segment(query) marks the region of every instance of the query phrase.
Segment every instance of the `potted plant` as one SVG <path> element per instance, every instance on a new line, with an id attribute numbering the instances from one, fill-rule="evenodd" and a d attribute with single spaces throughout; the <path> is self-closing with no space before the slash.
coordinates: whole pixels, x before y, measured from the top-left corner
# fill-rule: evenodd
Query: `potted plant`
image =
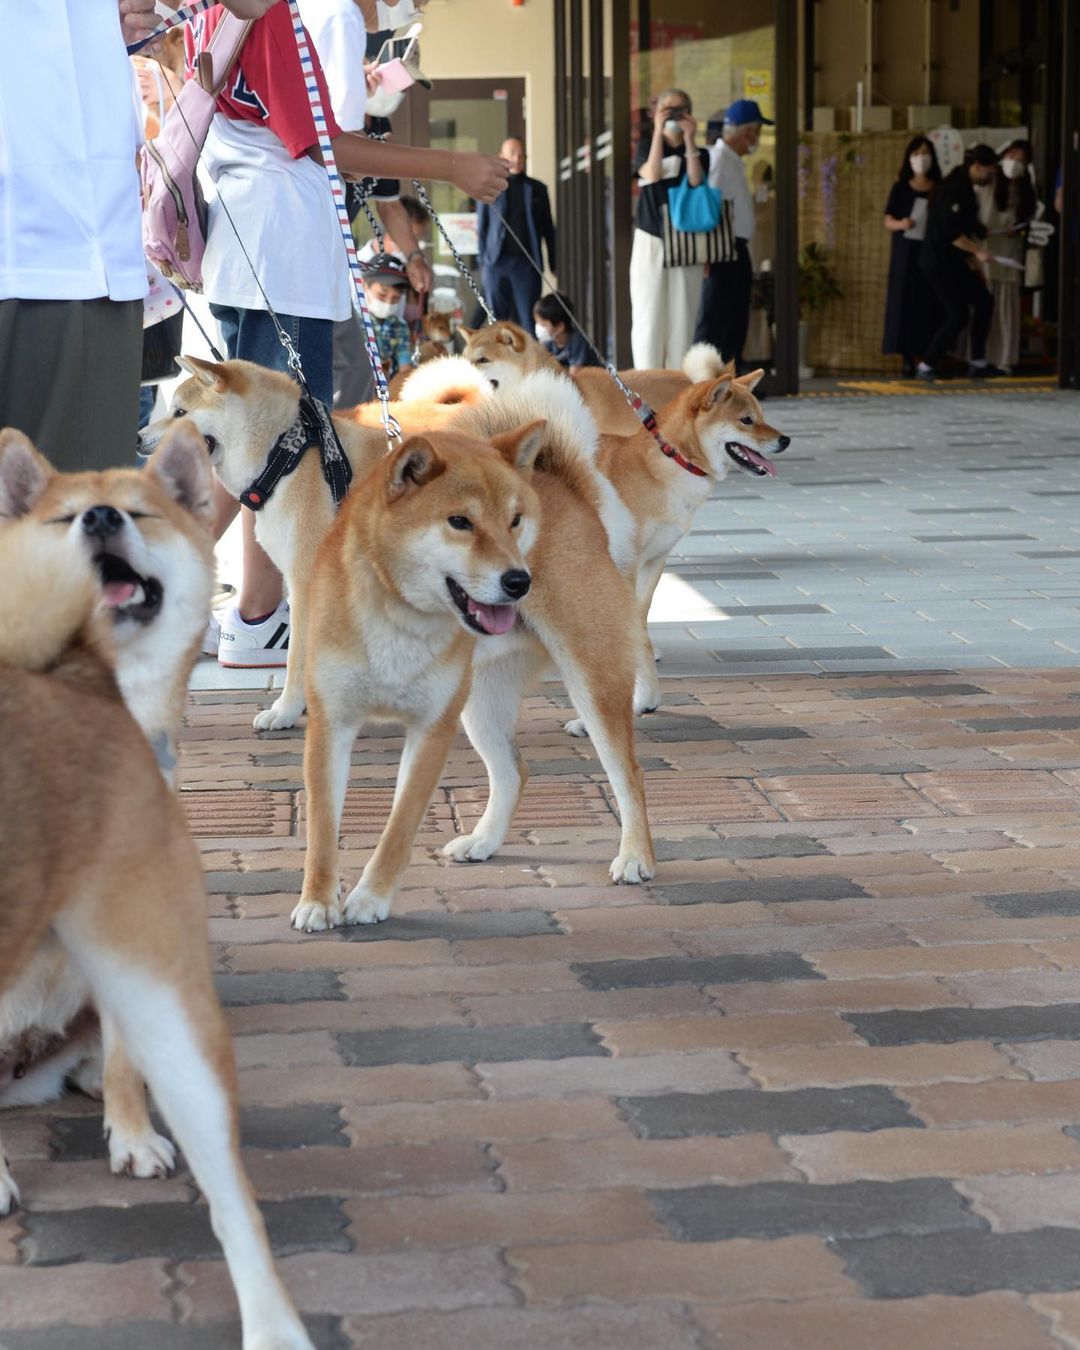
<path id="1" fill-rule="evenodd" d="M 842 298 L 843 293 L 830 266 L 830 253 L 825 247 L 815 242 L 810 242 L 800 251 L 798 263 L 799 327 L 799 379 L 811 379 L 814 371 L 807 365 L 810 320 L 819 313 L 834 299 Z"/>

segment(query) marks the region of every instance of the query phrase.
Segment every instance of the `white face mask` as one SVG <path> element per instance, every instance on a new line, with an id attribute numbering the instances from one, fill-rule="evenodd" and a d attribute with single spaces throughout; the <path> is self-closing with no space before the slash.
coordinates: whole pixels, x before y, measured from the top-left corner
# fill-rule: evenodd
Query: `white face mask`
<path id="1" fill-rule="evenodd" d="M 387 302 L 368 295 L 366 297 L 367 305 L 372 315 L 381 319 L 385 319 L 396 315 L 399 309 L 400 301 Z"/>
<path id="2" fill-rule="evenodd" d="M 378 20 L 378 31 L 399 29 L 422 17 L 421 11 L 412 0 L 401 0 L 397 3 L 384 3 L 383 0 L 378 0 L 377 8 Z"/>
<path id="3" fill-rule="evenodd" d="M 928 154 L 922 153 L 914 154 L 909 157 L 909 164 L 913 172 L 918 175 L 926 175 L 930 170 L 933 163 L 932 157 Z"/>
<path id="4" fill-rule="evenodd" d="M 1027 170 L 1025 165 L 1022 160 L 1015 158 L 1008 158 L 1001 161 L 1001 169 L 1007 179 L 1016 179 L 1026 174 Z"/>
<path id="5" fill-rule="evenodd" d="M 545 343 L 553 340 L 553 334 L 551 329 L 540 322 L 536 322 L 534 328 L 534 332 L 537 342 Z"/>

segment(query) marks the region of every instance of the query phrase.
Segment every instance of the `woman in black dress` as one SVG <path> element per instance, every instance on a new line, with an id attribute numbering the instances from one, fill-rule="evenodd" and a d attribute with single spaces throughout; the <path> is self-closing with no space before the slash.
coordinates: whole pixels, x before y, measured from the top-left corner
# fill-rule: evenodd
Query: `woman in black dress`
<path id="1" fill-rule="evenodd" d="M 903 356 L 902 376 L 907 379 L 914 376 L 916 360 L 922 356 L 941 320 L 941 314 L 934 292 L 918 264 L 925 229 L 927 205 L 932 190 L 942 177 L 934 146 L 927 137 L 919 135 L 912 140 L 906 149 L 897 180 L 890 192 L 885 210 L 885 226 L 893 235 L 886 305 L 883 352 Z"/>

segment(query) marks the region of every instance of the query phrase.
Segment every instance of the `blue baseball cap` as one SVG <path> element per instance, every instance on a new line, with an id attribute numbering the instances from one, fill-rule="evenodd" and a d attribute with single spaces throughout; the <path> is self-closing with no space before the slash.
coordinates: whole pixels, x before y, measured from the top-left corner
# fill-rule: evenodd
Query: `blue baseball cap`
<path id="1" fill-rule="evenodd" d="M 733 126 L 741 126 L 754 123 L 759 123 L 771 126 L 775 125 L 774 121 L 763 116 L 758 103 L 753 100 L 741 99 L 731 104 L 724 115 L 724 121 Z"/>

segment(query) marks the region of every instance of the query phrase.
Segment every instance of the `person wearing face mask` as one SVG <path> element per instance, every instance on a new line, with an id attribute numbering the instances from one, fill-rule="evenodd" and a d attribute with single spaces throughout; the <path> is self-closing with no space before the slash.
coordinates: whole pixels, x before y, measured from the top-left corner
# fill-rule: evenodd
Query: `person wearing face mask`
<path id="1" fill-rule="evenodd" d="M 388 380 L 411 365 L 412 344 L 407 323 L 401 315 L 402 302 L 409 284 L 409 278 L 404 263 L 394 256 L 384 254 L 364 271 L 365 298 L 371 315 L 380 357 Z"/>
<path id="2" fill-rule="evenodd" d="M 742 160 L 757 149 L 763 124 L 775 125 L 765 117 L 754 100 L 739 99 L 724 114 L 721 136 L 711 148 L 708 183 L 719 189 L 723 200 L 731 204 L 736 241 L 736 257 L 729 262 L 707 263 L 694 334 L 694 342 L 708 342 L 718 348 L 725 359 L 734 361 L 742 371 L 742 353 L 748 331 L 753 277 L 750 247 L 755 225 L 754 201 Z"/>
<path id="3" fill-rule="evenodd" d="M 943 316 L 916 370 L 916 379 L 933 383 L 936 363 L 952 348 L 970 320 L 970 344 L 969 377 L 981 379 L 998 372 L 986 362 L 986 343 L 993 311 L 993 300 L 976 263 L 985 266 L 992 259 L 984 243 L 986 231 L 979 219 L 975 185 L 991 183 L 997 173 L 997 156 L 990 146 L 979 144 L 968 150 L 963 161 L 932 192 L 927 210 L 926 231 L 918 261 L 940 302 Z"/>
<path id="4" fill-rule="evenodd" d="M 885 210 L 885 228 L 892 233 L 891 254 L 885 316 L 883 354 L 901 354 L 903 378 L 913 378 L 917 361 L 926 351 L 942 317 L 939 304 L 925 272 L 919 266 L 931 192 L 942 177 L 934 146 L 926 136 L 918 135 L 907 146 L 897 180 L 890 191 Z"/>
<path id="5" fill-rule="evenodd" d="M 561 294 L 550 293 L 540 298 L 535 305 L 533 311 L 535 337 L 556 360 L 572 375 L 576 375 L 583 367 L 600 364 L 585 339 L 572 325 L 572 311 L 569 300 Z"/>
<path id="6" fill-rule="evenodd" d="M 709 164 L 708 153 L 695 145 L 696 126 L 690 98 L 683 90 L 672 88 L 661 93 L 657 99 L 651 140 L 640 142 L 635 170 L 640 184 L 630 264 L 630 287 L 632 312 L 631 341 L 634 364 L 637 368 L 678 367 L 691 343 L 703 278 L 702 265 L 664 266 L 664 243 L 668 190 L 684 180 L 694 187 L 705 181 Z"/>
<path id="7" fill-rule="evenodd" d="M 987 344 L 987 360 L 1007 375 L 1018 364 L 1021 326 L 1020 292 L 1023 281 L 1027 226 L 1035 217 L 1037 206 L 1035 191 L 1028 171 L 1034 155 L 1030 142 L 1018 138 L 1001 151 L 998 176 L 988 184 L 975 186 L 980 219 L 987 232 L 988 245 L 995 257 L 1011 259 L 1015 267 L 992 261 L 987 268 L 987 280 L 995 306 Z"/>
<path id="8" fill-rule="evenodd" d="M 556 235 L 547 188 L 543 182 L 525 174 L 526 158 L 524 143 L 517 137 L 509 137 L 502 144 L 499 155 L 511 166 L 507 190 L 490 206 L 481 203 L 477 217 L 478 261 L 483 270 L 485 292 L 497 320 L 512 320 L 527 330 L 531 326 L 533 308 L 540 295 L 542 281 L 536 268 L 542 266 L 541 244 L 546 247 L 549 270 L 556 270 Z M 513 235 L 526 247 L 525 254 Z"/>

